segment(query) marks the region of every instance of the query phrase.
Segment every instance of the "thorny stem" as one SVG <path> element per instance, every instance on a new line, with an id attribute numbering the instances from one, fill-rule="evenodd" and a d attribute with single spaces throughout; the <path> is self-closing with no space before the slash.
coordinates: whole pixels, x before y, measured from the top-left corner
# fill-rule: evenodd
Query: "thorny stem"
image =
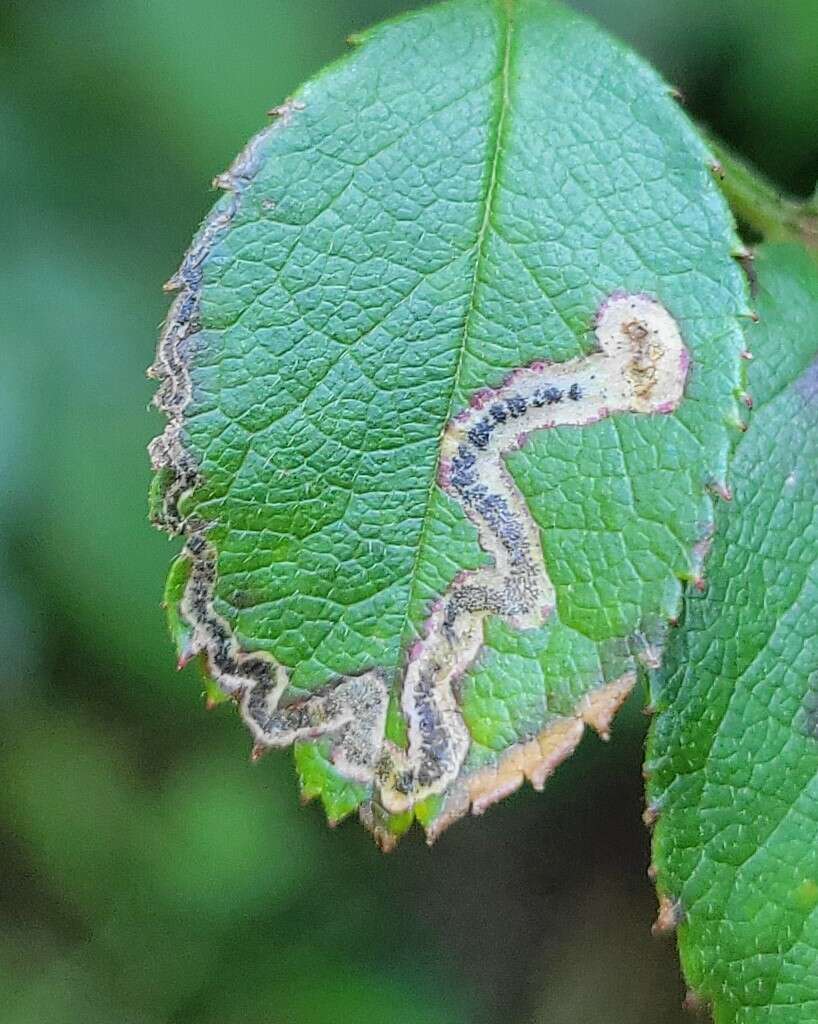
<path id="1" fill-rule="evenodd" d="M 714 171 L 721 189 L 736 217 L 768 241 L 794 241 L 800 243 L 818 259 L 818 192 L 809 199 L 800 199 L 783 193 L 771 182 L 723 143 L 705 131 L 708 143 L 717 160 Z"/>

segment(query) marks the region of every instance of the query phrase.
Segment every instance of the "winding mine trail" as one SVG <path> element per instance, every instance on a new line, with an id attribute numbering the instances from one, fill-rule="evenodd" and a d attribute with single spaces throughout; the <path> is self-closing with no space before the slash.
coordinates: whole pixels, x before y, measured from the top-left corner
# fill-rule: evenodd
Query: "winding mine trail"
<path id="1" fill-rule="evenodd" d="M 461 573 L 431 608 L 420 637 L 410 647 L 401 686 L 401 705 L 409 731 L 405 751 L 383 738 L 389 694 L 386 673 L 376 669 L 357 676 L 339 677 L 322 692 L 283 707 L 280 703 L 288 685 L 288 671 L 268 655 L 241 652 L 226 622 L 213 609 L 216 562 L 203 533 L 189 535 L 188 548 L 194 568 L 182 604 L 182 613 L 193 629 L 192 650 L 206 652 L 210 672 L 223 688 L 239 698 L 243 716 L 260 747 L 283 747 L 299 739 L 332 735 L 334 764 L 347 778 L 375 785 L 375 800 L 388 812 L 403 812 L 429 795 L 443 793 L 458 776 L 471 741 L 452 686 L 469 669 L 482 645 L 484 619 L 494 614 L 520 630 L 542 627 L 555 608 L 555 593 L 545 565 L 538 527 L 504 464 L 505 455 L 521 447 L 532 432 L 557 427 L 580 427 L 617 414 L 669 414 L 679 405 L 690 361 L 675 321 L 661 303 L 645 295 L 614 293 L 600 307 L 595 322 L 597 352 L 561 364 L 539 362 L 513 372 L 497 389 L 481 391 L 445 428 L 439 462 L 438 484 L 459 504 L 478 530 L 480 544 L 493 563 L 475 571 Z"/>

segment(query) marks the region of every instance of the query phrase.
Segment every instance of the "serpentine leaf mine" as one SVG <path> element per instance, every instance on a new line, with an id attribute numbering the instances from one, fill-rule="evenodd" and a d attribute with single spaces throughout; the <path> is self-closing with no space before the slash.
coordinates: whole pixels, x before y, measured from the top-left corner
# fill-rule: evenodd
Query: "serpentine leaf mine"
<path id="1" fill-rule="evenodd" d="M 469 735 L 457 705 L 454 688 L 481 649 L 485 617 L 495 614 L 522 631 L 542 626 L 555 608 L 555 593 L 544 562 L 539 533 L 524 500 L 503 465 L 503 455 L 524 445 L 530 432 L 565 425 L 580 427 L 622 412 L 667 414 L 675 409 L 682 396 L 689 358 L 674 320 L 659 302 L 644 295 L 615 294 L 602 305 L 595 321 L 599 352 L 561 364 L 538 362 L 513 373 L 500 388 L 478 392 L 470 405 L 447 425 L 443 438 L 439 482 L 477 526 L 482 547 L 492 556 L 492 565 L 460 575 L 434 605 L 420 637 L 410 649 L 400 697 L 410 736 L 407 751 L 384 739 L 389 693 L 386 674 L 379 670 L 333 680 L 326 692 L 281 706 L 289 684 L 288 670 L 269 655 L 241 653 L 226 621 L 215 612 L 211 598 L 217 567 L 202 530 L 188 536 L 187 549 L 194 567 L 180 607 L 192 630 L 190 654 L 205 653 L 210 674 L 226 692 L 237 696 L 243 717 L 259 745 L 279 747 L 328 734 L 333 738 L 332 763 L 345 778 L 374 785 L 377 802 L 390 813 L 402 813 L 430 795 L 444 793 L 458 776 L 469 746 Z"/>

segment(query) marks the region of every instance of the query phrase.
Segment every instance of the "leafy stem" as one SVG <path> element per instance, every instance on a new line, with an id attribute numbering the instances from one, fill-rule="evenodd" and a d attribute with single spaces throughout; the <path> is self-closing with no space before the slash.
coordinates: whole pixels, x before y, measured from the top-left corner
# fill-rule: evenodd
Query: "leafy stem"
<path id="1" fill-rule="evenodd" d="M 721 189 L 737 218 L 767 241 L 797 241 L 818 258 L 818 190 L 810 199 L 801 199 L 784 193 L 760 172 L 709 133 L 704 133 L 717 161 L 714 170 Z"/>

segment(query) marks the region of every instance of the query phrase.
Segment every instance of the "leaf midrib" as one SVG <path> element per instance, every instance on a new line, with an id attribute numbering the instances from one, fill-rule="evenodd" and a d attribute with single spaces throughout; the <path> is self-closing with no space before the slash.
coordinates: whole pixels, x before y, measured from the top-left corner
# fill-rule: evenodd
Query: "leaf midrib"
<path id="1" fill-rule="evenodd" d="M 497 81 L 497 112 L 494 142 L 490 153 L 488 186 L 486 190 L 482 219 L 475 242 L 476 256 L 458 356 L 448 396 L 446 414 L 442 422 L 437 441 L 437 451 L 424 504 L 423 520 L 410 575 L 404 619 L 401 627 L 396 655 L 396 665 L 401 659 L 411 627 L 411 614 L 421 556 L 425 548 L 430 517 L 430 509 L 438 477 L 443 434 L 454 413 L 454 405 L 468 342 L 471 319 L 474 312 L 481 267 L 499 179 L 499 173 L 509 102 L 509 77 L 513 31 L 512 0 L 502 0 L 499 4 L 503 26 L 502 55 Z"/>

